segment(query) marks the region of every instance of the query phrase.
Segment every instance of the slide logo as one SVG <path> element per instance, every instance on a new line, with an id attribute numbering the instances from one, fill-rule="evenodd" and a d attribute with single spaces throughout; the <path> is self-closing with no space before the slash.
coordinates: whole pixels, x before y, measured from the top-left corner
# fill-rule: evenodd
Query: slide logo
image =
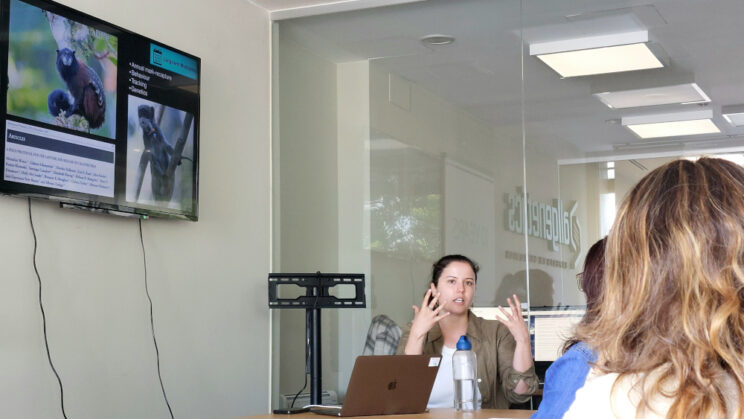
<path id="1" fill-rule="evenodd" d="M 198 78 L 198 64 L 196 60 L 185 55 L 171 50 L 167 48 L 150 43 L 150 64 L 156 66 L 186 77 L 195 80 Z"/>
<path id="2" fill-rule="evenodd" d="M 158 48 L 153 48 L 152 53 L 152 63 L 158 65 L 162 65 L 163 61 L 162 60 L 162 50 Z"/>

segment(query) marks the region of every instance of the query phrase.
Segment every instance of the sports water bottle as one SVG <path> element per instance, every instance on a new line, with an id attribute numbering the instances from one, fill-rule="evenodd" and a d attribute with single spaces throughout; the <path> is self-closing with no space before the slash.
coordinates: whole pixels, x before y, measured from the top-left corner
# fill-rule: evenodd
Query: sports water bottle
<path id="1" fill-rule="evenodd" d="M 471 350 L 472 346 L 467 337 L 463 334 L 457 343 L 455 352 L 452 360 L 454 384 L 454 406 L 457 411 L 473 411 L 479 408 L 477 397 L 477 365 L 476 354 Z"/>

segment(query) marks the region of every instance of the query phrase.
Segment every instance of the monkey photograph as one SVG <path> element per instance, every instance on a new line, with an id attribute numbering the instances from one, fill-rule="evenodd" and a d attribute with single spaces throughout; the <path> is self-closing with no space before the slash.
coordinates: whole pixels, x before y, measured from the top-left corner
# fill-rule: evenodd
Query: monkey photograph
<path id="1" fill-rule="evenodd" d="M 128 103 L 126 199 L 130 202 L 189 211 L 193 208 L 194 162 L 194 118 L 192 114 L 161 104 L 133 96 L 128 96 Z"/>
<path id="2" fill-rule="evenodd" d="M 7 113 L 25 118 L 113 139 L 116 133 L 116 88 L 118 45 L 118 37 L 17 0 L 10 0 Z"/>

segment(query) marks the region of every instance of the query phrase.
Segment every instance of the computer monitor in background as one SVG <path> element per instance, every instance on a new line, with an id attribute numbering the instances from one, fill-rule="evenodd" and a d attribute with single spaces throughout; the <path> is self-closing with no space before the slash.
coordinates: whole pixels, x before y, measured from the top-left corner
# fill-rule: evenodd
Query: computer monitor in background
<path id="1" fill-rule="evenodd" d="M 562 355 L 562 349 L 564 344 L 573 334 L 573 329 L 581 320 L 585 312 L 585 307 L 573 306 L 557 307 L 533 308 L 530 312 L 530 331 L 533 342 L 533 355 L 536 362 L 545 361 L 552 362 Z"/>
<path id="2" fill-rule="evenodd" d="M 529 328 L 532 342 L 533 356 L 536 362 L 551 362 L 560 357 L 565 341 L 573 335 L 573 328 L 581 319 L 585 312 L 585 306 L 561 306 L 559 307 L 534 307 L 529 310 L 524 306 L 522 310 L 526 322 L 529 315 Z M 502 315 L 498 307 L 473 307 L 472 311 L 480 317 L 493 320 Z"/>

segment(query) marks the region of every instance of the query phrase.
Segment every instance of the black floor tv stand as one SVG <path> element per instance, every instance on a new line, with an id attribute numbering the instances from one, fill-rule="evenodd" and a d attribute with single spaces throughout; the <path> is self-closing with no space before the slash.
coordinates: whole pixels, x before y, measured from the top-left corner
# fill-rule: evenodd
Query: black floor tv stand
<path id="1" fill-rule="evenodd" d="M 320 308 L 366 308 L 365 287 L 365 274 L 323 273 L 317 272 L 315 273 L 306 273 L 284 274 L 270 273 L 268 277 L 269 309 L 306 309 L 306 341 L 311 343 L 306 348 L 306 357 L 310 362 L 311 390 L 310 404 L 317 405 L 322 404 L 321 397 L 322 388 L 321 383 L 321 346 L 320 337 L 321 329 Z M 306 295 L 295 298 L 279 298 L 278 289 L 280 285 L 288 286 L 292 285 L 306 288 Z M 354 298 L 340 298 L 329 294 L 329 289 L 338 285 L 354 285 L 355 294 Z"/>

